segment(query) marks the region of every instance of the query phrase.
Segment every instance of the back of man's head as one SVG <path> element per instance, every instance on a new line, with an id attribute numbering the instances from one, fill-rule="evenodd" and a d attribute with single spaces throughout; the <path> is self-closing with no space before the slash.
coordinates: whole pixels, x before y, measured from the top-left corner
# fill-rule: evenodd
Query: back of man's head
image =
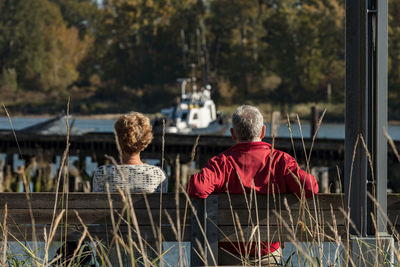
<path id="1" fill-rule="evenodd" d="M 232 116 L 232 130 L 236 138 L 240 142 L 245 142 L 260 141 L 260 137 L 262 133 L 263 123 L 263 117 L 259 110 L 255 107 L 247 105 L 243 105 L 238 107 Z"/>

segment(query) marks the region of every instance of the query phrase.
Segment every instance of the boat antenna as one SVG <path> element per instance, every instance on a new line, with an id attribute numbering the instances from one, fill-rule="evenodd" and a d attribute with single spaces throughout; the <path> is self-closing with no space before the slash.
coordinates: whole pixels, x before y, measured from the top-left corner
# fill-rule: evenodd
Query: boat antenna
<path id="1" fill-rule="evenodd" d="M 187 83 L 191 81 L 191 79 L 185 78 L 178 78 L 177 81 L 178 82 L 181 84 L 181 97 L 182 99 L 186 98 L 186 87 Z"/>
<path id="2" fill-rule="evenodd" d="M 181 33 L 182 49 L 182 61 L 184 70 L 186 71 L 187 67 L 186 56 L 187 48 L 188 50 L 185 40 L 185 33 L 184 29 L 181 29 L 180 35 Z"/>
<path id="3" fill-rule="evenodd" d="M 200 26 L 201 40 L 201 49 L 203 60 L 203 70 L 204 80 L 204 84 L 207 85 L 210 83 L 209 80 L 210 69 L 209 62 L 209 53 L 207 48 L 207 44 L 206 35 L 205 36 L 206 30 L 204 20 L 204 19 L 202 16 L 199 22 Z"/>
<path id="4" fill-rule="evenodd" d="M 192 89 L 193 93 L 196 93 L 197 91 L 196 78 L 195 73 L 196 75 L 196 64 L 193 63 L 190 65 L 192 69 L 192 78 L 190 79 L 192 84 Z"/>

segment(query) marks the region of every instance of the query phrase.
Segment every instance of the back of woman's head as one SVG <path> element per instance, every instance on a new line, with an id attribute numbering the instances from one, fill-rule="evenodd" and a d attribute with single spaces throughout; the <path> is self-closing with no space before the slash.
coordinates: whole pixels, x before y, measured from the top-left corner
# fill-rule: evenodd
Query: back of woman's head
<path id="1" fill-rule="evenodd" d="M 140 113 L 136 112 L 133 112 L 120 116 L 114 125 L 114 127 L 117 141 L 122 153 L 127 154 L 132 154 L 137 153 L 142 151 L 149 145 L 153 138 L 152 129 L 149 118 Z"/>

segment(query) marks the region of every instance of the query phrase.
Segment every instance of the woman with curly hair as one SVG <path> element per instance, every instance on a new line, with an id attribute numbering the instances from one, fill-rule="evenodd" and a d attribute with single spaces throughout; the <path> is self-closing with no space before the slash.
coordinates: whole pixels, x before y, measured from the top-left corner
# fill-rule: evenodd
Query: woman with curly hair
<path id="1" fill-rule="evenodd" d="M 108 182 L 110 192 L 116 192 L 118 187 L 123 190 L 129 189 L 130 192 L 144 193 L 167 192 L 167 179 L 163 170 L 157 167 L 141 162 L 140 154 L 150 143 L 153 137 L 151 124 L 149 119 L 141 113 L 136 112 L 132 112 L 118 118 L 114 125 L 114 133 L 116 138 L 116 142 L 120 155 L 120 165 L 113 164 L 101 166 L 96 169 L 93 179 L 93 192 L 107 192 L 106 185 Z M 60 255 L 66 251 L 66 257 L 72 256 L 79 243 L 69 241 L 57 251 L 56 255 Z M 111 247 L 109 252 L 110 260 L 114 266 L 119 265 L 115 248 Z M 131 266 L 129 255 L 123 254 L 123 266 Z M 83 263 L 88 264 L 94 260 L 91 257 L 83 257 Z M 146 253 L 151 256 L 152 250 L 146 248 Z"/>
<path id="2" fill-rule="evenodd" d="M 120 187 L 123 191 L 127 188 L 132 192 L 145 192 L 143 193 L 163 192 L 167 192 L 167 179 L 163 170 L 158 167 L 143 163 L 140 157 L 140 153 L 149 145 L 153 138 L 152 129 L 149 118 L 138 112 L 132 112 L 118 118 L 114 125 L 115 134 L 117 147 L 120 153 L 120 159 L 121 163 L 118 165 L 107 165 L 98 167 L 93 178 L 93 192 L 106 192 L 106 183 L 108 183 L 111 192 L 117 192 L 116 186 Z"/>

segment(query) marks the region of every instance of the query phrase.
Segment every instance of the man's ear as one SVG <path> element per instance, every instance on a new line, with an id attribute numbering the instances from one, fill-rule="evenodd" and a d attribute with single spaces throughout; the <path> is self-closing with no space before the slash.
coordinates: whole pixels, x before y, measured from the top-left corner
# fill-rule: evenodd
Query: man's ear
<path id="1" fill-rule="evenodd" d="M 261 140 L 265 137 L 265 133 L 266 129 L 265 125 L 263 125 L 262 130 L 260 137 Z"/>
<path id="2" fill-rule="evenodd" d="M 233 140 L 237 141 L 237 139 L 234 133 L 233 128 L 230 128 L 231 135 Z"/>

